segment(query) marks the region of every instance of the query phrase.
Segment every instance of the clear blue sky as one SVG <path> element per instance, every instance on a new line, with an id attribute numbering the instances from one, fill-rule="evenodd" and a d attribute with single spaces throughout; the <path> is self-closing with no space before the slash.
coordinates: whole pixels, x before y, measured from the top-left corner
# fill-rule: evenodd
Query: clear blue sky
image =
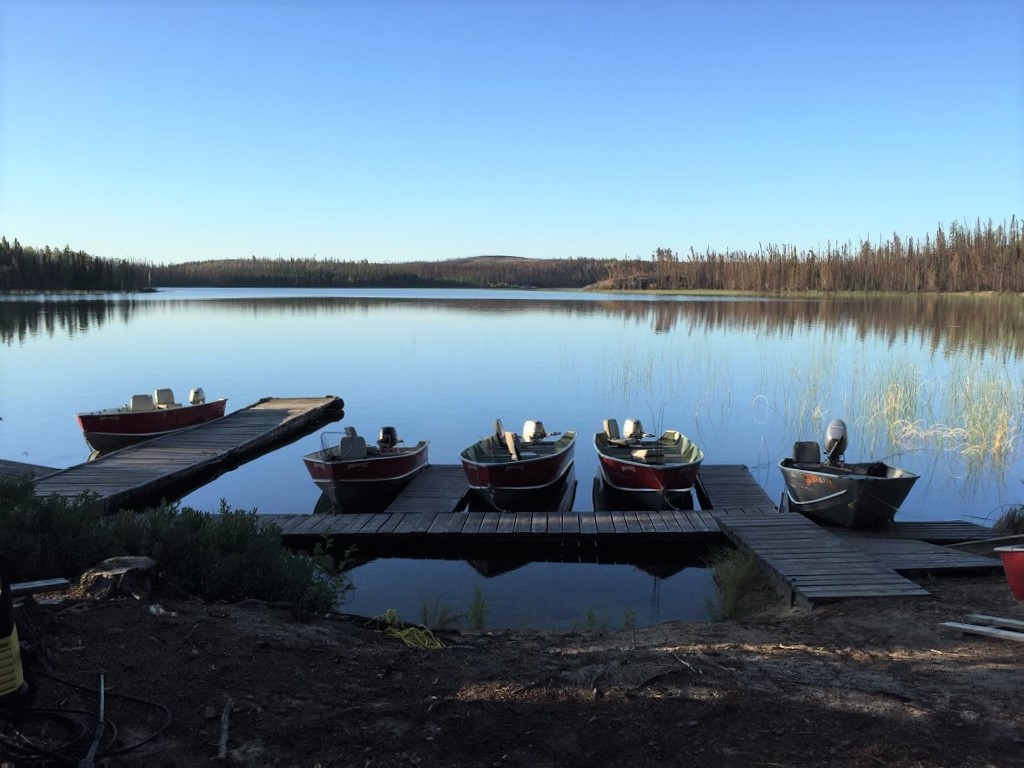
<path id="1" fill-rule="evenodd" d="M 0 12 L 0 233 L 30 246 L 69 246 L 102 256 L 164 263 L 195 259 L 287 256 L 398 261 L 504 253 L 532 258 L 649 256 L 655 247 L 755 250 L 760 242 L 815 248 L 834 242 L 923 235 L 951 222 L 1004 221 L 1024 211 L 1024 4 L 1014 0 L 731 2 L 473 2 L 469 0 L 329 2 L 174 2 L 2 0 Z"/>

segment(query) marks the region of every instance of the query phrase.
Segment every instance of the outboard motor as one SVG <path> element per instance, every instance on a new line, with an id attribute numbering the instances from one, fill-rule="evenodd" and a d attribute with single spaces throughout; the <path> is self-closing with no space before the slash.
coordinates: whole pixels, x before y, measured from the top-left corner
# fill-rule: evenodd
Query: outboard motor
<path id="1" fill-rule="evenodd" d="M 378 438 L 378 448 L 384 451 L 394 450 L 401 441 L 398 439 L 396 427 L 391 426 L 385 426 L 380 428 Z"/>
<path id="2" fill-rule="evenodd" d="M 629 418 L 624 421 L 623 437 L 627 439 L 633 439 L 640 440 L 645 436 L 641 420 Z"/>
<path id="3" fill-rule="evenodd" d="M 198 387 L 190 389 L 189 398 L 189 403 L 192 405 L 197 405 L 204 404 L 206 401 L 204 390 Z"/>
<path id="4" fill-rule="evenodd" d="M 546 431 L 542 422 L 538 420 L 529 420 L 524 423 L 523 430 L 523 439 L 527 442 L 532 442 L 540 440 L 547 436 Z"/>
<path id="5" fill-rule="evenodd" d="M 847 428 L 844 421 L 837 419 L 830 422 L 826 430 L 825 443 L 824 449 L 826 457 L 827 463 L 836 463 L 840 462 L 847 445 Z"/>

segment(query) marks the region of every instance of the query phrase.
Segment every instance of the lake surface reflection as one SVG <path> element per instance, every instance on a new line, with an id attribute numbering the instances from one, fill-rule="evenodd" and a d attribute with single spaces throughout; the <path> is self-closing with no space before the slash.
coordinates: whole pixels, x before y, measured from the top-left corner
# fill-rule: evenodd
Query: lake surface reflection
<path id="1" fill-rule="evenodd" d="M 1024 302 L 1015 297 L 910 297 L 835 299 L 750 299 L 501 291 L 189 290 L 131 296 L 62 297 L 10 296 L 0 298 L 0 457 L 62 468 L 89 456 L 73 413 L 122 404 L 133 394 L 167 386 L 182 394 L 199 385 L 210 398 L 227 397 L 229 412 L 265 397 L 339 395 L 347 402 L 344 422 L 371 436 L 382 424 L 394 425 L 406 442 L 429 439 L 431 464 L 457 464 L 459 450 L 490 432 L 494 418 L 517 431 L 526 419 L 542 419 L 549 431 L 577 429 L 575 510 L 591 509 L 591 482 L 598 468 L 590 437 L 605 418 L 639 417 L 649 431 L 675 427 L 702 445 L 709 464 L 745 464 L 773 500 L 784 490 L 777 464 L 797 440 L 820 440 L 829 419 L 844 418 L 850 429 L 849 459 L 883 459 L 922 475 L 900 513 L 900 520 L 963 519 L 991 522 L 1022 495 L 1019 442 L 1024 334 Z M 465 562 L 374 560 L 355 571 L 358 613 L 378 613 L 392 606 L 412 620 L 433 596 L 416 594 L 431 583 L 457 613 L 460 597 L 480 585 L 489 607 L 514 594 L 525 606 L 503 613 L 505 625 L 584 625 L 588 611 L 603 610 L 612 627 L 630 610 L 643 625 L 652 592 L 660 595 L 657 620 L 703 616 L 710 585 L 699 567 L 660 579 L 629 565 L 531 564 L 489 579 Z M 289 514 L 312 511 L 320 494 L 302 466 L 301 456 L 320 447 L 315 433 L 235 471 L 184 499 L 191 506 L 215 511 L 223 497 L 234 507 Z M 568 623 L 551 593 L 562 591 L 579 612 Z"/>

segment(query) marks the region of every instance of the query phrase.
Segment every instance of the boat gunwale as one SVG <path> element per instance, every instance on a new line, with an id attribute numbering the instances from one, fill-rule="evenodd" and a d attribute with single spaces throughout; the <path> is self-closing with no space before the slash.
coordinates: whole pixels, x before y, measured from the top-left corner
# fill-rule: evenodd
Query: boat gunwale
<path id="1" fill-rule="evenodd" d="M 522 466 L 548 461 L 574 449 L 577 434 L 574 430 L 561 433 L 557 440 L 549 442 L 533 442 L 521 441 L 522 452 L 519 459 L 513 459 L 510 453 L 502 454 L 495 454 L 484 459 L 471 458 L 468 454 L 475 449 L 482 453 L 482 447 L 491 437 L 484 438 L 463 449 L 459 455 L 463 463 L 471 466 L 488 468 L 493 467 Z M 527 455 L 526 452 L 538 447 L 546 450 L 535 455 Z"/>
<path id="2" fill-rule="evenodd" d="M 186 403 L 173 408 L 160 407 L 155 405 L 151 410 L 132 410 L 128 404 L 116 407 L 75 413 L 75 418 L 82 418 L 139 415 L 153 416 L 153 414 L 186 412 L 193 409 L 200 409 L 222 403 L 226 405 L 228 398 L 219 398 L 196 404 Z"/>
<path id="3" fill-rule="evenodd" d="M 429 441 L 421 440 L 414 446 L 407 448 L 400 448 L 395 451 L 385 453 L 380 451 L 370 455 L 369 450 L 377 450 L 371 446 L 367 447 L 368 452 L 366 456 L 358 458 L 342 458 L 332 459 L 320 456 L 336 449 L 332 448 L 324 448 L 303 456 L 304 462 L 327 466 L 362 463 L 370 461 L 377 462 L 384 460 L 392 461 L 402 458 L 410 458 L 425 451 L 429 445 Z"/>
<path id="4" fill-rule="evenodd" d="M 672 470 L 685 469 L 700 465 L 705 457 L 703 450 L 692 440 L 676 430 L 665 430 L 657 440 L 625 445 L 610 444 L 604 431 L 595 433 L 593 444 L 598 456 L 622 464 L 653 469 Z M 681 452 L 673 452 L 667 455 L 662 455 L 656 462 L 636 458 L 631 454 L 635 450 L 642 450 L 647 447 L 671 448 L 687 442 L 698 454 L 697 458 L 683 461 Z M 666 442 L 666 436 L 670 433 L 678 435 L 679 439 L 670 438 Z M 672 456 L 679 456 L 681 460 L 673 461 Z M 622 456 L 612 452 L 622 450 Z"/>
<path id="5" fill-rule="evenodd" d="M 888 469 L 900 473 L 898 474 L 881 476 L 873 475 L 848 469 L 852 467 L 868 467 L 872 462 L 861 462 L 843 465 L 826 465 L 822 463 L 796 463 L 792 457 L 785 457 L 778 462 L 778 466 L 785 479 L 788 471 L 856 482 L 871 481 L 892 481 L 897 480 L 920 479 L 920 475 L 890 464 L 884 464 Z"/>

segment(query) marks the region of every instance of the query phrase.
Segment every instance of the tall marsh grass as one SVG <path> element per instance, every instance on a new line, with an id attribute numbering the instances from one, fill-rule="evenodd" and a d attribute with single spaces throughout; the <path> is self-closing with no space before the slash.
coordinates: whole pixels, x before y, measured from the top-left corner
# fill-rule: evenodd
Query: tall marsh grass
<path id="1" fill-rule="evenodd" d="M 1024 381 L 1012 377 L 1005 367 L 976 361 L 961 361 L 939 380 L 928 378 L 919 366 L 898 360 L 879 365 L 861 364 L 853 368 L 848 391 L 840 394 L 835 391 L 836 361 L 823 358 L 792 370 L 785 386 L 779 385 L 781 408 L 773 409 L 789 434 L 820 439 L 829 420 L 841 417 L 851 428 L 851 451 L 860 458 L 882 458 L 919 450 L 954 455 L 971 471 L 991 468 L 1001 471 L 1013 460 L 1021 445 L 1021 429 L 1024 422 Z"/>
<path id="2" fill-rule="evenodd" d="M 736 426 L 735 399 L 749 385 L 749 417 L 762 434 L 764 462 L 788 453 L 793 440 L 820 439 L 831 419 L 842 418 L 850 428 L 849 455 L 855 459 L 891 459 L 914 451 L 954 460 L 969 476 L 979 477 L 982 470 L 1005 471 L 1019 455 L 1024 414 L 1024 376 L 1004 361 L 978 356 L 934 361 L 934 365 L 914 363 L 896 354 L 874 359 L 878 352 L 866 348 L 862 359 L 844 360 L 828 352 L 828 345 L 808 344 L 806 352 L 781 363 L 766 353 L 757 357 L 758 372 L 747 381 L 734 371 L 738 359 L 706 340 L 687 337 L 677 345 L 648 349 L 610 350 L 605 372 L 604 398 L 615 403 L 620 417 L 639 415 L 650 432 L 669 426 L 693 433 L 701 444 L 713 445 L 718 435 Z"/>

